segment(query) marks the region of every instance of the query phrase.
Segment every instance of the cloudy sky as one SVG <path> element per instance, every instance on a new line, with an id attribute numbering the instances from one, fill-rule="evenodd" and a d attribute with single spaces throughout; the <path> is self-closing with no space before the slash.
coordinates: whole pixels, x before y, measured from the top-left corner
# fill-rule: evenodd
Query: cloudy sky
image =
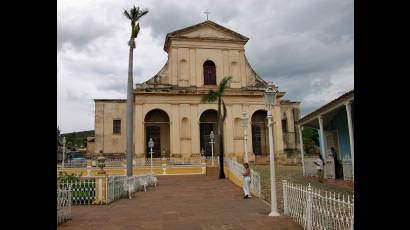
<path id="1" fill-rule="evenodd" d="M 94 98 L 125 99 L 127 82 L 129 23 L 122 14 L 123 9 L 128 9 L 134 4 L 151 11 L 140 20 L 141 28 L 134 55 L 134 83 L 143 82 L 157 73 L 167 60 L 167 54 L 162 50 L 166 33 L 202 22 L 207 18 L 203 12 L 207 9 L 211 12 L 209 19 L 250 38 L 245 47 L 248 60 L 258 74 L 266 80 L 273 81 L 281 90 L 286 92 L 285 99 L 301 101 L 302 116 L 346 92 L 354 88 L 354 0 L 234 0 L 144 0 L 137 1 L 127 0 L 58 0 L 57 15 L 57 92 L 58 101 L 57 110 L 57 121 L 62 133 L 94 129 Z"/>

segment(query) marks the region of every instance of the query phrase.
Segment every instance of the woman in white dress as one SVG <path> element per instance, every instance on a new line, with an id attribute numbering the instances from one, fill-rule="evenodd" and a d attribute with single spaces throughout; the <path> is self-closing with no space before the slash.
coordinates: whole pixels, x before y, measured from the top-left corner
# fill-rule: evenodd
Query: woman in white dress
<path id="1" fill-rule="evenodd" d="M 244 199 L 247 199 L 251 197 L 250 190 L 251 177 L 250 176 L 250 169 L 248 163 L 244 163 L 244 172 L 242 173 L 244 178 L 243 179 L 243 185 L 244 195 Z"/>

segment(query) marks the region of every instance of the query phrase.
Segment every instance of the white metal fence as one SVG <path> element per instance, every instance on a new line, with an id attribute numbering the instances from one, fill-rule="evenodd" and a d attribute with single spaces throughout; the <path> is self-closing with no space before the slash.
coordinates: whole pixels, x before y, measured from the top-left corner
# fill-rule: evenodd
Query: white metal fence
<path id="1" fill-rule="evenodd" d="M 304 159 L 304 164 L 305 176 L 317 176 L 317 172 L 316 165 L 315 166 L 314 161 L 318 158 L 306 157 Z"/>
<path id="2" fill-rule="evenodd" d="M 87 178 L 81 178 L 81 180 L 75 181 L 70 181 L 58 182 L 57 185 L 58 189 L 63 189 L 69 187 L 71 188 L 71 193 L 72 195 L 71 200 L 73 205 L 86 205 L 93 204 L 96 198 L 96 183 L 95 178 L 89 177 Z"/>
<path id="3" fill-rule="evenodd" d="M 59 224 L 71 219 L 71 212 L 72 194 L 70 185 L 62 188 L 57 188 L 57 224 Z"/>
<path id="4" fill-rule="evenodd" d="M 82 168 L 87 167 L 87 160 L 74 160 L 70 161 L 65 161 L 64 163 L 64 167 L 69 168 Z"/>
<path id="5" fill-rule="evenodd" d="M 202 157 L 197 157 L 186 159 L 182 158 L 170 157 L 166 158 L 152 158 L 152 166 L 162 166 L 163 163 L 174 166 L 177 165 L 201 165 L 202 161 Z M 126 167 L 127 162 L 126 159 L 120 158 L 106 158 L 105 163 L 105 168 L 116 167 Z M 73 161 L 68 161 L 64 162 L 64 167 L 69 168 L 87 168 L 87 160 L 75 160 Z M 133 159 L 133 166 L 151 166 L 151 158 L 147 157 L 149 158 Z M 96 158 L 91 161 L 91 167 L 98 167 Z M 214 156 L 214 165 L 218 165 L 218 158 Z M 62 167 L 61 165 L 57 165 L 58 169 Z M 211 158 L 209 156 L 209 162 L 211 162 Z"/>
<path id="6" fill-rule="evenodd" d="M 349 181 L 353 181 L 352 168 L 352 161 L 350 157 L 347 157 L 342 160 L 343 168 L 343 170 L 344 180 Z"/>
<path id="7" fill-rule="evenodd" d="M 122 159 L 107 159 L 105 162 L 105 167 L 121 167 L 126 165 L 126 161 L 125 161 Z"/>
<path id="8" fill-rule="evenodd" d="M 202 161 L 202 158 L 200 157 L 196 157 L 194 158 L 185 159 L 179 158 L 170 158 L 169 161 L 168 160 L 169 165 L 200 165 Z"/>
<path id="9" fill-rule="evenodd" d="M 132 193 L 139 191 L 146 190 L 146 187 L 156 185 L 156 181 L 157 181 L 156 177 L 152 174 L 145 174 L 131 177 L 123 176 L 110 176 L 107 178 L 106 191 L 107 203 L 110 203 L 121 198 L 129 195 L 129 192 Z"/>
<path id="10" fill-rule="evenodd" d="M 234 175 L 237 179 L 241 180 L 243 179 L 243 175 L 242 175 L 244 168 L 242 165 L 235 161 L 234 160 L 225 158 L 224 160 L 225 164 L 225 167 L 228 167 L 229 169 Z M 259 173 L 252 169 L 251 170 L 251 186 L 250 184 L 251 193 L 258 197 L 262 196 L 261 195 L 261 188 L 260 177 Z"/>
<path id="11" fill-rule="evenodd" d="M 152 165 L 155 166 L 162 166 L 163 162 L 164 163 L 167 165 L 200 165 L 201 163 L 201 158 L 189 158 L 191 159 L 177 158 L 172 157 L 170 158 L 152 158 Z M 141 159 L 135 160 L 135 161 L 134 165 L 139 166 L 150 166 L 151 164 L 151 158 L 144 158 L 146 159 Z"/>
<path id="12" fill-rule="evenodd" d="M 318 189 L 313 188 L 309 185 L 307 186 L 298 184 L 294 184 L 283 179 L 284 214 L 290 216 L 307 230 L 325 230 L 323 229 L 330 230 L 353 230 L 354 216 L 354 197 L 346 196 L 331 192 L 322 192 Z"/>

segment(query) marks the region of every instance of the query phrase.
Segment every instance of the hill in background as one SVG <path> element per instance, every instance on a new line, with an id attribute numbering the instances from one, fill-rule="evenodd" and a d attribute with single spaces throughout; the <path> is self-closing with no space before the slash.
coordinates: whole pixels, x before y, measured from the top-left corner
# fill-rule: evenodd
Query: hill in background
<path id="1" fill-rule="evenodd" d="M 67 148 L 73 147 L 76 148 L 82 148 L 86 146 L 86 138 L 94 135 L 94 130 L 88 130 L 90 131 L 73 132 L 69 133 L 61 134 L 61 136 L 66 138 L 66 144 Z"/>

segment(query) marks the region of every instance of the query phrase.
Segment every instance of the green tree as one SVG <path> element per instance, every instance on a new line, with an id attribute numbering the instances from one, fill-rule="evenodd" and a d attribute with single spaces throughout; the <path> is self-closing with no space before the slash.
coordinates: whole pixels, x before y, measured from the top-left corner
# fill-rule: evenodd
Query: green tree
<path id="1" fill-rule="evenodd" d="M 133 112 L 133 50 L 135 47 L 135 40 L 137 37 L 140 30 L 139 19 L 148 13 L 148 9 L 141 9 L 135 6 L 128 11 L 125 9 L 123 13 L 126 18 L 130 20 L 131 24 L 131 32 L 130 39 L 128 43 L 129 47 L 128 79 L 127 96 L 127 104 L 126 129 L 127 157 L 128 155 L 127 164 L 127 176 L 132 176 L 133 146 Z"/>
<path id="2" fill-rule="evenodd" d="M 315 154 L 315 148 L 319 147 L 319 135 L 317 130 L 309 127 L 304 127 L 303 130 L 302 135 L 303 133 L 303 139 L 304 147 L 306 154 Z"/>
<path id="3" fill-rule="evenodd" d="M 218 103 L 217 122 L 217 127 L 219 139 L 219 152 L 220 150 L 219 159 L 220 163 L 219 172 L 219 178 L 221 179 L 225 178 L 224 169 L 224 142 L 223 137 L 224 132 L 223 128 L 224 122 L 226 118 L 227 112 L 226 106 L 223 99 L 223 95 L 226 88 L 227 88 L 231 81 L 232 77 L 228 76 L 229 77 L 224 77 L 220 82 L 217 91 L 211 90 L 206 94 L 202 97 L 202 102 L 213 102 L 217 101 Z M 223 108 L 223 113 L 222 111 Z"/>

